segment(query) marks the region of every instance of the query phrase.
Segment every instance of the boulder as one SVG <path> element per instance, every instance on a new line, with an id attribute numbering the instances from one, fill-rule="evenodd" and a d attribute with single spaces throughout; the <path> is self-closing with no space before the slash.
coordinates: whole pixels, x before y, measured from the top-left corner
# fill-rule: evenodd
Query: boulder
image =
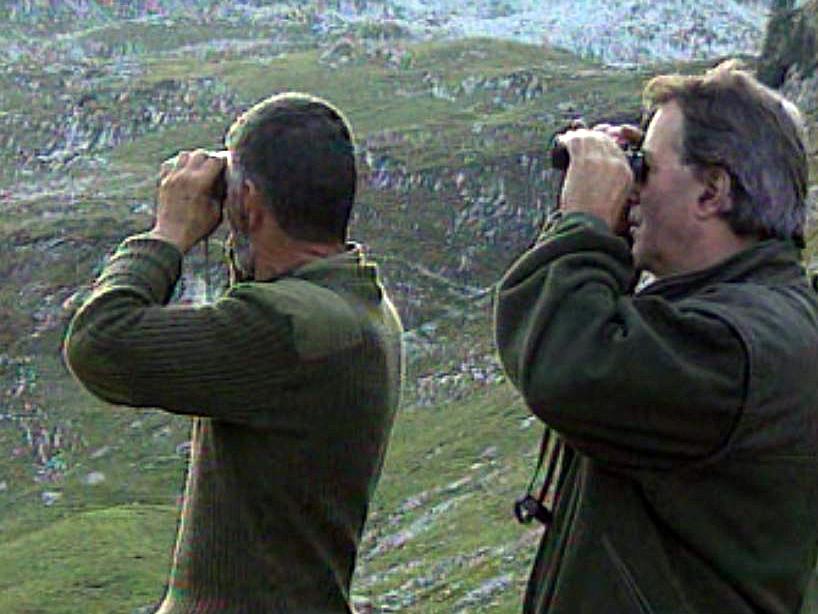
<path id="1" fill-rule="evenodd" d="M 88 473 L 84 478 L 83 481 L 85 485 L 94 486 L 100 484 L 106 480 L 104 473 L 96 471 Z"/>
<path id="2" fill-rule="evenodd" d="M 46 506 L 51 506 L 55 504 L 58 500 L 62 498 L 62 493 L 58 491 L 44 491 L 41 495 L 41 499 L 42 503 Z"/>

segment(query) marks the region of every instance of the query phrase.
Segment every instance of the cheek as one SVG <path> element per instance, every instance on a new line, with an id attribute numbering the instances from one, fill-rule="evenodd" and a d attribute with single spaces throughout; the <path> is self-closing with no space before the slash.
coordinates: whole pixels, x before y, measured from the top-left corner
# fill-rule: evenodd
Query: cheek
<path id="1" fill-rule="evenodd" d="M 650 179 L 643 189 L 640 195 L 640 207 L 645 225 L 653 232 L 663 229 L 673 224 L 673 220 L 680 198 L 678 191 L 678 186 L 668 181 L 668 177 L 657 175 Z"/>
<path id="2" fill-rule="evenodd" d="M 646 186 L 641 192 L 639 198 L 639 210 L 642 224 L 647 227 L 652 227 L 657 223 L 660 213 L 660 208 L 654 191 Z"/>
<path id="3" fill-rule="evenodd" d="M 655 202 L 650 202 L 646 205 L 643 205 L 643 215 L 645 223 L 650 226 L 654 226 L 661 225 L 663 218 L 663 216 L 661 208 L 657 206 Z"/>

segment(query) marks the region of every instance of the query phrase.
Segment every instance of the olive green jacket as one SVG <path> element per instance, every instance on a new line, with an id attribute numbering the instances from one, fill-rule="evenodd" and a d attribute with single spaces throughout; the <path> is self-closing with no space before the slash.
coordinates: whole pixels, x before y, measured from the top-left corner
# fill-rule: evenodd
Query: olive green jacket
<path id="1" fill-rule="evenodd" d="M 554 521 L 540 545 L 525 601 L 525 612 L 572 613 L 798 613 L 818 552 L 818 302 L 799 263 L 799 251 L 787 241 L 763 241 L 710 269 L 663 279 L 634 294 L 630 289 L 635 274 L 626 242 L 610 233 L 602 221 L 587 214 L 569 214 L 509 269 L 499 287 L 496 309 L 496 340 L 504 368 L 534 414 L 558 432 L 575 452 L 557 501 Z"/>
<path id="2" fill-rule="evenodd" d="M 200 306 L 166 305 L 180 273 L 181 254 L 169 243 L 135 236 L 122 244 L 97 281 L 94 292 L 74 317 L 67 335 L 65 357 L 75 376 L 94 394 L 116 404 L 156 407 L 193 417 L 190 465 L 170 582 L 160 612 L 164 614 L 198 613 L 245 614 L 288 612 L 301 614 L 349 612 L 349 588 L 368 505 L 377 482 L 399 398 L 402 367 L 401 324 L 378 278 L 377 268 L 357 247 L 333 257 L 316 260 L 273 281 L 235 284 L 215 303 Z"/>

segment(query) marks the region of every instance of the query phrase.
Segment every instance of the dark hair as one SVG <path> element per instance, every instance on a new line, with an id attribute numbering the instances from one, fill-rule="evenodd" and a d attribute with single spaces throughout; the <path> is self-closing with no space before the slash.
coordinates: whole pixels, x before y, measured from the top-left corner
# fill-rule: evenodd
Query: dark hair
<path id="1" fill-rule="evenodd" d="M 733 208 L 724 214 L 735 234 L 794 239 L 802 245 L 805 221 L 808 172 L 803 121 L 795 105 L 755 79 L 752 75 L 740 68 L 738 62 L 731 60 L 720 64 L 702 76 L 666 75 L 655 77 L 646 85 L 643 94 L 647 116 L 651 116 L 659 105 L 674 101 L 680 105 L 684 120 L 682 162 L 694 165 L 701 171 L 714 166 L 724 168 L 731 176 Z"/>
<path id="2" fill-rule="evenodd" d="M 355 197 L 357 177 L 352 134 L 348 123 L 339 110 L 326 101 L 309 95 L 289 92 L 273 96 L 258 103 L 236 120 L 229 130 L 225 140 L 227 147 L 234 151 L 234 163 L 260 190 L 282 230 L 295 239 L 324 242 L 346 241 L 348 222 Z"/>

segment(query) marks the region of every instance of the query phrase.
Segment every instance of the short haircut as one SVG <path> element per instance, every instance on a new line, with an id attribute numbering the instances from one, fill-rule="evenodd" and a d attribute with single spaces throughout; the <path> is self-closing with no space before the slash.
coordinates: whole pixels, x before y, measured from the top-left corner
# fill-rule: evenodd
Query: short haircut
<path id="1" fill-rule="evenodd" d="M 724 168 L 731 176 L 733 208 L 724 215 L 736 235 L 753 235 L 763 238 L 793 239 L 802 246 L 806 220 L 808 173 L 803 120 L 795 105 L 742 69 L 737 61 L 729 59 L 700 76 L 666 75 L 653 78 L 645 87 L 643 94 L 646 117 L 650 118 L 658 107 L 673 100 L 679 104 L 684 118 L 684 130 L 681 157 L 684 163 L 695 165 L 699 173 L 712 166 Z"/>
<path id="2" fill-rule="evenodd" d="M 357 175 L 352 132 L 348 122 L 339 110 L 325 100 L 305 94 L 289 92 L 276 95 L 259 102 L 237 119 L 230 128 L 225 140 L 226 146 L 235 152 L 234 162 L 243 173 L 256 184 L 283 231 L 295 239 L 320 242 L 346 241 L 347 228 L 356 192 Z"/>

